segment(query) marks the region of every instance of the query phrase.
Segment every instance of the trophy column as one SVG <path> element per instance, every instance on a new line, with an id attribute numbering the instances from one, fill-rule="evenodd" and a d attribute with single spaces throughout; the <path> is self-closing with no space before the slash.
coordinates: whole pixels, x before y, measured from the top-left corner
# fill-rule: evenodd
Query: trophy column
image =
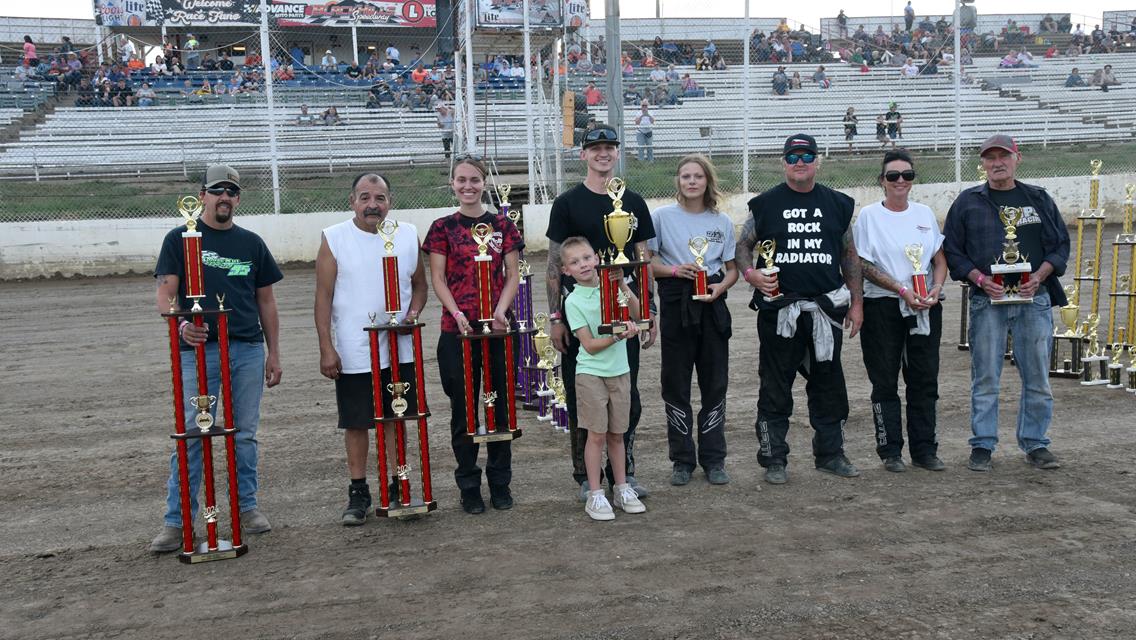
<path id="1" fill-rule="evenodd" d="M 424 323 L 399 321 L 398 316 L 403 311 L 401 304 L 398 258 L 394 253 L 394 238 L 398 228 L 397 221 L 387 219 L 379 226 L 378 233 L 384 240 L 384 248 L 387 253 L 383 258 L 384 298 L 388 322 L 377 324 L 378 313 L 368 314 L 372 324 L 364 329 L 369 335 L 377 460 L 379 480 L 379 503 L 376 509 L 376 516 L 399 518 L 416 517 L 437 509 L 437 504 L 432 495 L 427 419 L 430 413 L 426 403 L 421 331 Z M 420 467 L 421 499 L 412 495 L 410 480 L 411 467 L 408 463 L 408 438 L 405 423 L 416 420 Z M 393 424 L 395 435 L 396 476 L 399 490 L 398 502 L 393 504 L 389 494 L 386 443 L 386 427 Z M 399 336 L 408 332 L 412 335 L 414 366 L 414 380 L 401 381 Z M 381 332 L 385 333 L 391 382 L 384 388 L 392 395 L 389 413 L 384 403 L 379 338 Z M 415 413 L 408 413 L 409 403 L 406 398 L 411 393 L 415 401 Z"/>
<path id="2" fill-rule="evenodd" d="M 959 340 L 957 346 L 959 351 L 969 351 L 969 317 L 970 295 L 970 285 L 963 281 L 960 285 L 960 327 Z"/>
<path id="3" fill-rule="evenodd" d="M 218 309 L 204 311 L 199 302 L 206 297 L 202 257 L 201 234 L 196 231 L 197 218 L 203 210 L 200 201 L 189 195 L 178 200 L 179 211 L 186 220 L 187 229 L 182 235 L 185 269 L 184 289 L 186 298 L 194 301 L 189 311 L 179 310 L 176 298 L 171 298 L 169 311 L 162 314 L 167 323 L 171 363 L 173 402 L 175 425 L 172 437 L 176 444 L 183 537 L 183 545 L 179 560 L 189 564 L 235 558 L 245 554 L 248 549 L 241 539 L 235 444 L 234 436 L 238 429 L 233 417 L 228 332 L 228 314 L 222 294 L 217 296 Z M 182 373 L 180 329 L 183 322 L 204 328 L 206 317 L 213 317 L 217 323 L 220 383 L 223 412 L 223 426 L 217 429 L 212 411 L 218 397 L 209 393 L 205 344 L 194 347 L 197 395 L 189 397 L 192 406 L 197 412 L 192 430 L 187 428 L 185 385 Z M 206 526 L 206 540 L 195 545 L 190 489 L 188 444 L 192 440 L 200 440 L 203 487 L 203 516 Z M 212 441 L 215 436 L 223 436 L 225 449 L 231 540 L 219 538 L 218 523 L 221 509 L 217 506 Z"/>
<path id="4" fill-rule="evenodd" d="M 1133 197 L 1136 192 L 1136 185 L 1127 184 L 1122 231 L 1115 238 L 1112 244 L 1111 289 L 1109 296 L 1109 313 L 1108 340 L 1126 347 L 1136 343 L 1136 293 L 1132 292 L 1136 284 L 1136 231 L 1133 227 Z M 1127 253 L 1129 272 L 1125 274 L 1119 274 L 1122 253 Z M 1123 315 L 1118 321 L 1117 315 L 1118 307 Z"/>
<path id="5" fill-rule="evenodd" d="M 1089 208 L 1083 211 L 1077 216 L 1075 257 L 1076 273 L 1073 279 L 1076 285 L 1081 291 L 1085 291 L 1085 283 L 1091 283 L 1090 314 L 1095 314 L 1099 312 L 1100 269 L 1103 237 L 1104 211 L 1098 208 L 1099 202 L 1099 175 L 1102 163 L 1099 159 L 1090 160 L 1090 171 Z M 1094 241 L 1092 257 L 1084 257 L 1084 230 L 1086 223 L 1094 224 Z"/>

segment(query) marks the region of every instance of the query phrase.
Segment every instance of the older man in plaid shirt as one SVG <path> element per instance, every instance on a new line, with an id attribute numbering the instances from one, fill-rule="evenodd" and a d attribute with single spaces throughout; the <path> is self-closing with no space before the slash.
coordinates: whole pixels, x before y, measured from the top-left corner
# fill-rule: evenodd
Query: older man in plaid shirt
<path id="1" fill-rule="evenodd" d="M 1012 137 L 998 133 L 984 141 L 980 153 L 988 178 L 987 183 L 962 191 L 949 209 L 944 229 L 944 249 L 952 278 L 970 283 L 970 338 L 972 361 L 972 451 L 968 466 L 973 471 L 986 472 L 992 470 L 991 455 L 997 442 L 999 390 L 1007 333 L 1012 333 L 1015 361 L 1023 384 L 1016 432 L 1017 442 L 1030 464 L 1039 469 L 1055 469 L 1060 465 L 1050 450 L 1047 432 L 1052 416 L 1053 400 L 1048 378 L 1048 364 L 1053 328 L 1052 307 L 1067 304 L 1058 278 L 1065 270 L 1070 248 L 1069 235 L 1055 203 L 1042 188 L 1018 182 L 1014 176 L 1022 157 Z M 1017 239 L 1021 253 L 1034 269 L 1026 282 L 1020 285 L 1020 295 L 1033 301 L 1023 304 L 992 304 L 1006 294 L 1005 288 L 991 277 L 991 266 L 1002 253 L 1006 233 L 998 212 L 1007 207 L 1022 208 L 1022 217 L 1017 223 Z"/>

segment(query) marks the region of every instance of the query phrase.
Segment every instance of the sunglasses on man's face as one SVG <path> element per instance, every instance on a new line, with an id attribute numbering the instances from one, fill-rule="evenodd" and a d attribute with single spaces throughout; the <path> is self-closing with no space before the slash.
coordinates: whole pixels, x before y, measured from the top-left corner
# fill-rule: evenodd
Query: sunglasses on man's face
<path id="1" fill-rule="evenodd" d="M 811 153 L 804 153 L 802 154 L 792 153 L 786 155 L 784 159 L 787 165 L 796 165 L 798 161 L 802 161 L 806 164 L 811 164 L 815 161 L 817 156 Z"/>
<path id="2" fill-rule="evenodd" d="M 917 174 L 912 170 L 906 170 L 904 171 L 889 171 L 884 174 L 884 178 L 889 182 L 896 182 L 901 178 L 908 182 L 913 182 Z"/>
<path id="3" fill-rule="evenodd" d="M 612 130 L 604 128 L 602 129 L 593 129 L 586 134 L 584 140 L 585 144 L 589 143 L 606 142 L 618 143 L 618 135 Z"/>
<path id="4" fill-rule="evenodd" d="M 231 197 L 236 197 L 240 195 L 240 189 L 235 187 L 224 187 L 218 186 L 216 187 L 212 187 L 205 189 L 205 192 L 211 195 L 218 196 L 225 194 Z"/>

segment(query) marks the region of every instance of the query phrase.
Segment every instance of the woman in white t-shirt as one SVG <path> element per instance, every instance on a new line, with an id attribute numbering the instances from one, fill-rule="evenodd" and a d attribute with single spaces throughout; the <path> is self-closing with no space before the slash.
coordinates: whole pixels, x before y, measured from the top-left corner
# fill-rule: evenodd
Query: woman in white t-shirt
<path id="1" fill-rule="evenodd" d="M 726 454 L 725 415 L 731 319 L 726 303 L 726 290 L 739 279 L 734 260 L 735 243 L 734 226 L 729 216 L 719 210 L 722 200 L 713 165 L 703 155 L 689 155 L 680 160 L 675 179 L 677 203 L 656 209 L 651 215 L 656 237 L 648 242 L 653 252 L 652 269 L 658 285 L 660 304 L 661 384 L 667 422 L 669 456 L 673 466 L 671 484 L 677 486 L 688 484 L 694 468 L 701 466 L 711 484 L 725 484 L 729 480 L 724 468 Z M 707 296 L 694 300 L 694 285 L 698 268 L 690 245 L 693 238 L 704 238 L 703 264 L 707 277 Z M 691 404 L 691 379 L 696 369 L 702 405 L 696 421 Z"/>
<path id="2" fill-rule="evenodd" d="M 901 455 L 904 442 L 897 377 L 902 372 L 906 388 L 908 446 L 914 466 L 938 472 L 945 467 L 937 455 L 936 414 L 939 347 L 942 330 L 942 288 L 948 273 L 942 246 L 943 237 L 932 209 L 908 199 L 916 176 L 911 156 L 903 149 L 885 152 L 879 179 L 886 195 L 883 201 L 864 206 L 854 224 L 855 243 L 861 259 L 865 278 L 864 318 L 861 341 L 865 364 L 872 387 L 871 399 L 876 431 L 877 452 L 888 471 L 901 472 L 906 469 Z M 917 260 L 928 290 L 924 296 L 915 289 L 913 260 Z"/>

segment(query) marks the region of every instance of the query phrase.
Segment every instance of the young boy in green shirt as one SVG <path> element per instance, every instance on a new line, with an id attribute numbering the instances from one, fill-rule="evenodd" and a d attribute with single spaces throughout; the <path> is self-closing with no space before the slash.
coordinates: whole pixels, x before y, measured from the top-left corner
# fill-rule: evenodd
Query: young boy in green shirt
<path id="1" fill-rule="evenodd" d="M 626 480 L 626 466 L 623 437 L 628 428 L 630 415 L 630 373 L 624 339 L 637 337 L 638 328 L 635 322 L 627 322 L 625 332 L 610 336 L 599 336 L 597 330 L 601 320 L 598 263 L 598 256 L 585 238 L 576 236 L 563 240 L 560 250 L 563 272 L 575 279 L 576 285 L 564 304 L 566 322 L 581 343 L 575 376 L 578 425 L 589 431 L 584 456 L 589 487 L 601 487 L 601 463 L 605 441 L 614 476 L 613 503 L 627 513 L 643 513 L 646 509 Z M 601 488 L 588 493 L 585 510 L 593 520 L 614 520 L 614 510 Z M 620 277 L 620 289 L 628 298 L 630 308 L 637 321 L 638 300 Z"/>

